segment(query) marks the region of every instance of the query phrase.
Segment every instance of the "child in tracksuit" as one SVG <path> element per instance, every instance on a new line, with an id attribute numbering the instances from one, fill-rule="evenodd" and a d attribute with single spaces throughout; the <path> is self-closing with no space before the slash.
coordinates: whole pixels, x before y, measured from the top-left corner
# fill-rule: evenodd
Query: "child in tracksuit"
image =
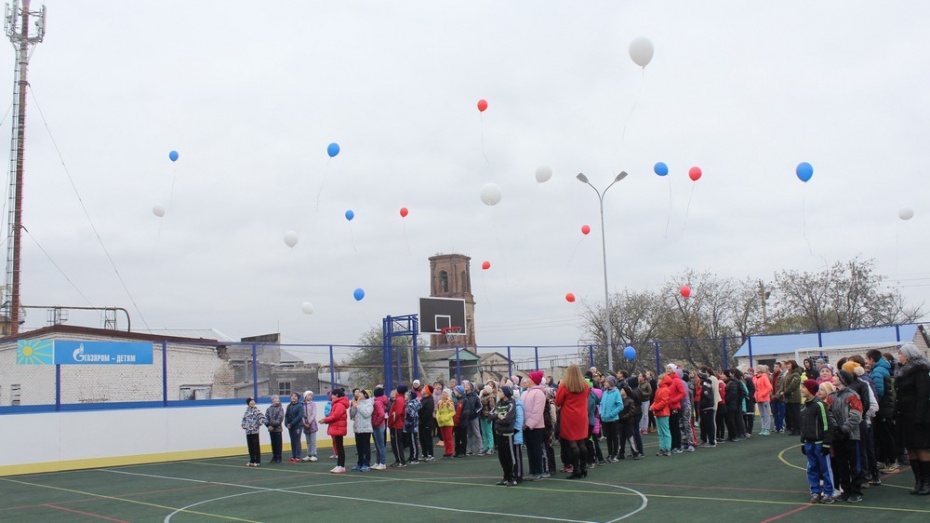
<path id="1" fill-rule="evenodd" d="M 503 472 L 503 479 L 496 484 L 506 486 L 513 486 L 517 485 L 514 469 L 515 460 L 513 439 L 515 430 L 516 412 L 515 404 L 512 398 L 513 394 L 513 389 L 507 385 L 498 389 L 498 399 L 493 411 L 489 413 L 489 418 L 493 423 L 493 431 L 496 442 L 499 459 Z"/>
<path id="2" fill-rule="evenodd" d="M 830 449 L 833 431 L 835 427 L 834 416 L 830 409 L 818 396 L 819 385 L 816 380 L 809 379 L 804 381 L 801 390 L 802 398 L 805 402 L 805 407 L 801 413 L 800 428 L 801 434 L 802 450 L 807 459 L 807 475 L 810 487 L 810 503 L 834 503 L 833 478 L 830 459 Z"/>
<path id="3" fill-rule="evenodd" d="M 405 442 L 410 443 L 410 454 L 408 457 L 408 464 L 418 464 L 420 456 L 419 441 L 418 435 L 419 429 L 419 412 L 421 405 L 420 401 L 416 395 L 416 391 L 409 391 L 405 406 L 404 435 Z"/>

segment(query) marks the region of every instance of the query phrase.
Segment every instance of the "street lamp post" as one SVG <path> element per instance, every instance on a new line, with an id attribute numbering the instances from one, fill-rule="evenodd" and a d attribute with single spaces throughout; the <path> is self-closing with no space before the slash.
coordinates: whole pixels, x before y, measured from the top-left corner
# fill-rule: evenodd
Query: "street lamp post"
<path id="1" fill-rule="evenodd" d="M 602 192 L 592 185 L 584 174 L 580 173 L 575 177 L 580 181 L 588 185 L 594 190 L 598 197 L 600 209 L 601 236 L 602 244 L 602 259 L 604 290 L 604 325 L 606 334 L 608 371 L 613 372 L 612 345 L 612 327 L 610 321 L 609 296 L 607 273 L 606 240 L 604 218 L 604 196 L 609 189 L 615 184 L 625 178 L 629 174 L 622 170 L 610 184 Z"/>

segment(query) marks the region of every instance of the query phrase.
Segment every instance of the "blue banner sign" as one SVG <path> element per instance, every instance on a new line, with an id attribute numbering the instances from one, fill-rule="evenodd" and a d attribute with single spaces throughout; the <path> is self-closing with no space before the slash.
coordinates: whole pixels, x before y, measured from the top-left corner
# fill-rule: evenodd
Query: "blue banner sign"
<path id="1" fill-rule="evenodd" d="M 17 363 L 24 364 L 108 365 L 145 364 L 153 364 L 153 345 L 149 342 L 72 341 L 68 340 L 18 340 L 17 353 Z"/>

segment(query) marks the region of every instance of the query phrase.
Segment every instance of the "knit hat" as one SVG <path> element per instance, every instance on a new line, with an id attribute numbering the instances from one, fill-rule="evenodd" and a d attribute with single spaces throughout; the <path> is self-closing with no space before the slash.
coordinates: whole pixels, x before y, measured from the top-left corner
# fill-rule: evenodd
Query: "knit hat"
<path id="1" fill-rule="evenodd" d="M 432 391 L 429 385 L 424 385 L 421 392 L 424 395 L 432 395 Z"/>
<path id="2" fill-rule="evenodd" d="M 402 385 L 398 385 L 396 389 L 397 393 L 402 395 L 407 393 L 408 389 L 406 385 L 400 384 Z"/>
<path id="3" fill-rule="evenodd" d="M 501 391 L 504 395 L 505 397 L 510 398 L 513 396 L 513 389 L 509 386 L 504 385 L 506 386 L 501 387 Z"/>
<path id="4" fill-rule="evenodd" d="M 612 388 L 617 388 L 618 384 L 618 383 L 617 379 L 613 376 L 607 376 L 606 381 L 610 384 Z"/>
<path id="5" fill-rule="evenodd" d="M 822 372 L 824 370 L 825 370 L 829 371 L 831 375 L 834 373 L 832 367 L 828 365 L 821 365 L 818 370 Z"/>
<path id="6" fill-rule="evenodd" d="M 383 387 L 379 386 L 376 386 L 373 392 L 374 397 L 379 397 L 384 395 L 384 391 Z"/>
<path id="7" fill-rule="evenodd" d="M 308 396 L 313 396 L 313 392 L 311 390 L 307 390 L 306 392 L 305 390 L 303 397 L 305 398 Z"/>
<path id="8" fill-rule="evenodd" d="M 844 386 L 848 386 L 853 383 L 854 379 L 853 374 L 848 371 L 844 368 L 838 372 L 839 378 L 841 382 Z"/>
<path id="9" fill-rule="evenodd" d="M 803 382 L 804 389 L 805 387 L 811 395 L 816 395 L 819 385 L 817 381 L 812 379 L 808 379 Z"/>
<path id="10" fill-rule="evenodd" d="M 528 373 L 528 377 L 532 380 L 535 385 L 540 385 L 543 379 L 544 375 L 542 371 L 537 370 Z"/>
<path id="11" fill-rule="evenodd" d="M 855 376 L 856 374 L 856 368 L 861 366 L 854 361 L 848 361 L 842 365 L 842 369 L 850 373 L 850 375 Z"/>
<path id="12" fill-rule="evenodd" d="M 465 391 L 463 386 L 461 385 L 459 385 L 455 387 L 455 391 L 459 393 L 460 395 L 464 395 Z"/>

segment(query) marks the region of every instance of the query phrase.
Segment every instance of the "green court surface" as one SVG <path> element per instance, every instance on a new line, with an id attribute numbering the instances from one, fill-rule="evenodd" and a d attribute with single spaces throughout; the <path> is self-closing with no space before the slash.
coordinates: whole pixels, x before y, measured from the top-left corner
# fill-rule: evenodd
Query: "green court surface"
<path id="1" fill-rule="evenodd" d="M 564 472 L 546 480 L 507 487 L 494 485 L 501 477 L 497 455 L 444 460 L 382 471 L 329 474 L 335 462 L 325 457 L 315 463 L 267 464 L 268 455 L 260 468 L 245 467 L 245 456 L 6 477 L 0 478 L 0 521 L 93 522 L 298 521 L 534 521 L 685 521 L 744 522 L 869 521 L 930 522 L 930 498 L 908 495 L 914 479 L 909 469 L 883 478 L 883 485 L 865 490 L 865 500 L 857 504 L 810 505 L 804 463 L 796 437 L 774 435 L 666 457 L 655 457 L 656 436 L 645 436 L 646 458 L 638 461 L 627 460 L 590 469 L 586 480 L 567 480 Z M 348 467 L 354 465 L 355 447 L 347 447 Z"/>

